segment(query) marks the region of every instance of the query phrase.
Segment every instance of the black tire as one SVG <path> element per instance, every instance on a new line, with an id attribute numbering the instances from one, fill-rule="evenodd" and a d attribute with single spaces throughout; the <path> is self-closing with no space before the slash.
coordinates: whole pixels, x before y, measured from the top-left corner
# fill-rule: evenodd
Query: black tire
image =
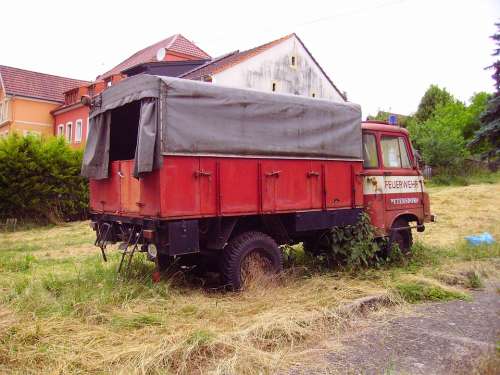
<path id="1" fill-rule="evenodd" d="M 391 233 L 391 237 L 390 244 L 394 243 L 398 245 L 402 253 L 406 255 L 410 255 L 412 244 L 413 244 L 412 233 L 410 228 L 403 230 L 395 230 Z M 399 217 L 393 224 L 391 228 L 392 229 L 407 227 L 409 226 L 409 222 L 405 219 Z"/>
<path id="2" fill-rule="evenodd" d="M 252 231 L 241 234 L 232 239 L 224 249 L 222 254 L 221 265 L 221 276 L 223 284 L 232 290 L 237 291 L 245 288 L 246 278 L 252 270 L 246 268 L 247 261 L 251 261 L 251 257 L 257 257 L 262 271 L 267 274 L 272 274 L 279 273 L 283 267 L 283 257 L 278 245 L 271 237 L 261 232 Z"/>

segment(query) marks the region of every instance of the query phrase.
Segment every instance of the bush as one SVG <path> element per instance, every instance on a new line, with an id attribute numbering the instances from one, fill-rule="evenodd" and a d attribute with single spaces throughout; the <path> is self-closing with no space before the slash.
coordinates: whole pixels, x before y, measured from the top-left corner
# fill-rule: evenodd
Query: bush
<path id="1" fill-rule="evenodd" d="M 71 149 L 62 138 L 52 138 L 46 139 L 33 136 L 21 137 L 15 134 L 0 140 L 0 218 L 14 217 L 29 222 L 56 222 L 62 220 L 69 220 L 82 219 L 86 215 L 88 203 L 88 187 L 87 182 L 80 174 L 82 152 Z"/>
<path id="2" fill-rule="evenodd" d="M 369 266 L 376 256 L 376 254 L 380 249 L 375 240 L 374 228 L 371 223 L 369 215 L 364 212 L 360 216 L 358 222 L 353 225 L 349 225 L 341 227 L 334 227 L 331 231 L 331 251 L 330 256 L 338 260 L 352 268 L 358 268 L 362 266 Z"/>

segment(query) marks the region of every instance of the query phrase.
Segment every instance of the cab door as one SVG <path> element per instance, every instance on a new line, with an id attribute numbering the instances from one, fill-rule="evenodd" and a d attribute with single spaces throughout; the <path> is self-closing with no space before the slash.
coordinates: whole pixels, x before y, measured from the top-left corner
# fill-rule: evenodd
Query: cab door
<path id="1" fill-rule="evenodd" d="M 418 217 L 422 217 L 423 213 L 423 181 L 418 169 L 414 166 L 414 162 L 408 138 L 404 133 L 390 133 L 380 133 L 380 149 L 382 158 L 383 170 L 383 181 L 384 203 L 386 214 L 385 223 L 388 228 L 396 217 L 404 213 L 410 213 L 414 214 Z"/>
<path id="2" fill-rule="evenodd" d="M 362 139 L 363 155 L 363 184 L 364 206 L 370 216 L 372 224 L 383 232 L 385 232 L 385 219 L 384 182 L 384 173 L 379 146 L 379 136 L 378 132 L 372 131 L 363 131 Z"/>

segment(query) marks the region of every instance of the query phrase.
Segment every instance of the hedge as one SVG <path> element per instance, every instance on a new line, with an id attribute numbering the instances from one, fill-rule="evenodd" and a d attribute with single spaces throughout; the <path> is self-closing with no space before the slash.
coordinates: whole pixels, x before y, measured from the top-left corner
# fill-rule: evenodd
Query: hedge
<path id="1" fill-rule="evenodd" d="M 81 219 L 86 216 L 88 205 L 88 184 L 85 178 L 80 176 L 80 169 L 83 151 L 71 149 L 63 138 L 42 138 L 34 136 L 23 137 L 14 134 L 0 140 L 0 219 L 16 218 L 29 222 L 54 222 Z"/>

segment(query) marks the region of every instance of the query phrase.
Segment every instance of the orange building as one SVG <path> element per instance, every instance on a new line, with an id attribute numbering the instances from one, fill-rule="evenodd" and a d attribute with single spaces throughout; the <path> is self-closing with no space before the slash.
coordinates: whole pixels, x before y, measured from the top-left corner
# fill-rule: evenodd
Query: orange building
<path id="1" fill-rule="evenodd" d="M 17 133 L 22 135 L 33 134 L 44 136 L 53 136 L 53 118 L 50 113 L 64 102 L 64 92 L 72 88 L 87 84 L 87 81 L 78 80 L 36 72 L 0 65 L 0 136 L 6 136 L 12 133 Z"/>
<path id="2" fill-rule="evenodd" d="M 114 84 L 127 76 L 127 71 L 142 64 L 150 62 L 168 62 L 210 60 L 210 56 L 180 34 L 176 34 L 139 51 L 105 73 L 97 77 L 96 81 L 91 84 L 87 83 L 78 87 L 69 90 L 64 93 L 64 103 L 51 111 L 54 118 L 53 124 L 53 133 L 57 135 L 65 135 L 72 147 L 84 147 L 88 134 L 88 126 L 89 108 L 81 104 L 81 96 L 86 95 L 93 96 L 98 94 L 108 87 Z"/>

